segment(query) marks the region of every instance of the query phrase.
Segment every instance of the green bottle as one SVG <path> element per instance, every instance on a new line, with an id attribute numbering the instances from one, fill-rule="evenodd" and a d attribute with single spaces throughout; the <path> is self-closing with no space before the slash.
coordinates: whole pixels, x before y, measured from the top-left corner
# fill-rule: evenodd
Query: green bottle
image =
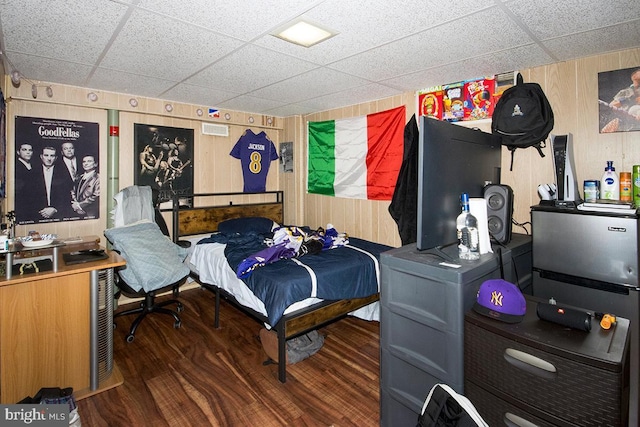
<path id="1" fill-rule="evenodd" d="M 640 165 L 634 165 L 632 172 L 632 186 L 633 202 L 636 207 L 640 207 Z"/>

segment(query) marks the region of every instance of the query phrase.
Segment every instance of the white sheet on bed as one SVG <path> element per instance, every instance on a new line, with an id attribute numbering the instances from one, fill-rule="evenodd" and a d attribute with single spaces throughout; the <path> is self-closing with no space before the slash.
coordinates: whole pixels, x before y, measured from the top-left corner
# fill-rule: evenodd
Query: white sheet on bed
<path id="1" fill-rule="evenodd" d="M 191 251 L 188 258 L 190 267 L 199 277 L 201 282 L 217 286 L 231 294 L 242 305 L 252 309 L 266 316 L 266 310 L 262 301 L 253 294 L 243 281 L 237 278 L 235 273 L 228 264 L 224 254 L 225 245 L 218 243 L 209 243 L 199 245 L 195 244 L 204 237 L 209 237 L 210 235 L 203 236 L 192 236 L 180 239 L 192 241 Z M 377 301 L 348 314 L 369 321 L 379 321 L 379 302 Z M 294 303 L 285 310 L 285 314 L 310 306 L 323 300 L 316 298 L 306 298 L 308 299 Z"/>

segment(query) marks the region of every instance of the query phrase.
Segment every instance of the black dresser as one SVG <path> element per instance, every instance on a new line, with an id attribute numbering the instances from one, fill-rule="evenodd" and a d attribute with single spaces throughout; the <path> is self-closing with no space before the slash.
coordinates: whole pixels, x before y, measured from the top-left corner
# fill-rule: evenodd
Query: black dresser
<path id="1" fill-rule="evenodd" d="M 628 421 L 629 387 L 629 321 L 619 317 L 616 325 L 608 330 L 602 329 L 594 318 L 590 332 L 580 331 L 539 319 L 536 313 L 537 299 L 527 296 L 527 313 L 522 323 L 508 324 L 480 315 L 471 310 L 465 316 L 464 376 L 465 380 L 465 393 L 489 425 L 527 425 L 523 420 L 539 426 L 626 426 Z"/>

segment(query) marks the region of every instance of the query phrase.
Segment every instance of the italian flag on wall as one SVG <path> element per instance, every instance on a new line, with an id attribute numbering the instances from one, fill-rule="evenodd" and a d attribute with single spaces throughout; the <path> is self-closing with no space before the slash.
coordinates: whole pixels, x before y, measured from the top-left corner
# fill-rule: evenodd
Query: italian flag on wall
<path id="1" fill-rule="evenodd" d="M 403 106 L 390 110 L 354 118 L 316 122 L 308 122 L 308 192 L 338 197 L 375 200 L 391 200 L 403 158 L 404 129 L 406 112 Z"/>

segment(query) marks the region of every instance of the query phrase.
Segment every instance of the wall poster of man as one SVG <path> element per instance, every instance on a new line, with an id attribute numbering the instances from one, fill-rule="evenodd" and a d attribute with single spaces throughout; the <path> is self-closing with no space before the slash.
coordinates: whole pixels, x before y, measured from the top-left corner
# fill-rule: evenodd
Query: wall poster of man
<path id="1" fill-rule="evenodd" d="M 618 70 L 598 73 L 598 83 L 599 125 L 600 133 L 636 131 L 640 130 L 640 67 L 635 67 Z"/>
<path id="2" fill-rule="evenodd" d="M 280 154 L 279 152 L 281 171 L 287 173 L 293 173 L 293 142 L 281 142 L 280 145 Z"/>
<path id="3" fill-rule="evenodd" d="M 95 219 L 99 218 L 100 195 L 99 174 L 99 123 L 16 116 L 15 121 L 15 219 L 18 224 L 26 224 Z"/>
<path id="4" fill-rule="evenodd" d="M 137 160 L 134 164 L 134 184 L 139 185 L 147 185 L 159 191 L 159 202 L 169 201 L 174 195 L 181 196 L 187 196 L 193 194 L 193 153 L 194 133 L 193 129 L 167 127 L 142 124 L 134 124 L 135 155 Z"/>

